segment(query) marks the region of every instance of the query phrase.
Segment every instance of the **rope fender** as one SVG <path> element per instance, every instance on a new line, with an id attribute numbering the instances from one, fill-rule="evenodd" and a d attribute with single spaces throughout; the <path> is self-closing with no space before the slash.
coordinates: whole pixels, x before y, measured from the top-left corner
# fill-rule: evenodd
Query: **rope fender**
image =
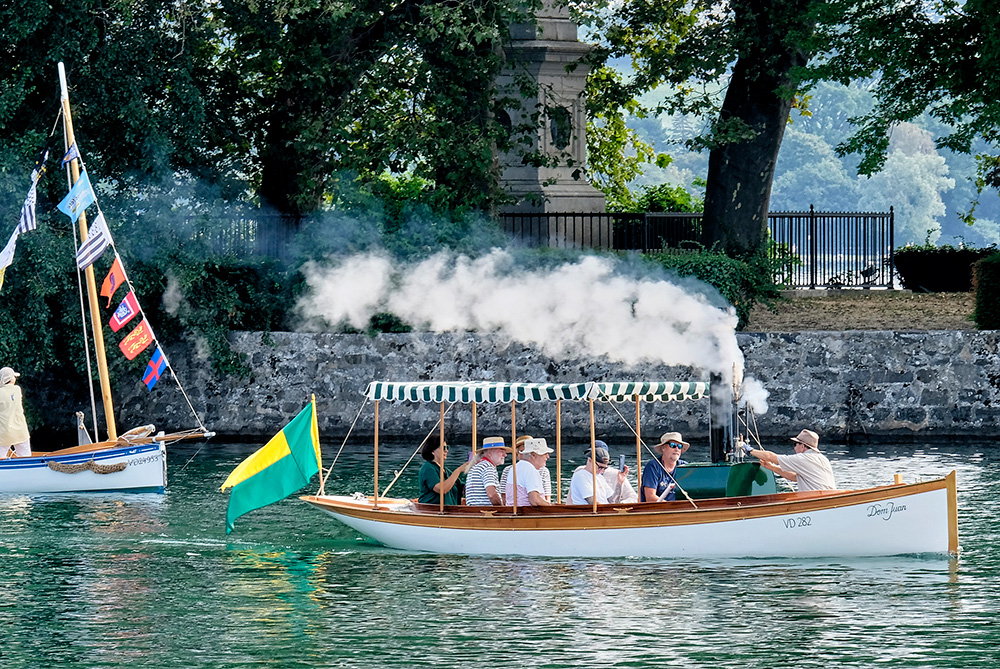
<path id="1" fill-rule="evenodd" d="M 127 468 L 128 462 L 122 462 L 114 464 L 104 465 L 97 463 L 92 459 L 82 464 L 66 464 L 53 461 L 48 461 L 46 464 L 51 470 L 62 473 L 73 474 L 88 470 L 98 474 L 108 474 L 122 471 Z"/>

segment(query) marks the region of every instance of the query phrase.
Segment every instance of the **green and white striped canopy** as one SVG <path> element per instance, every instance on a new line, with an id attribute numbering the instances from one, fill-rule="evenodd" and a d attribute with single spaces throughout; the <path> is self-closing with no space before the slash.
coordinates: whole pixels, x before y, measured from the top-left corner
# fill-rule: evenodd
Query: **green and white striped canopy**
<path id="1" fill-rule="evenodd" d="M 570 384 L 535 383 L 453 382 L 393 382 L 377 381 L 369 384 L 364 393 L 369 400 L 423 402 L 475 403 L 498 403 L 565 400 L 574 401 L 593 399 L 598 400 L 625 401 L 635 400 L 637 396 L 646 401 L 671 401 L 696 400 L 707 396 L 709 384 L 704 382 L 648 382 L 602 383 L 589 382 Z"/>
<path id="2" fill-rule="evenodd" d="M 709 383 L 705 382 L 602 382 L 597 384 L 599 395 L 598 399 L 610 401 L 635 401 L 637 398 L 648 402 L 663 402 L 693 400 L 698 400 L 708 396 L 710 387 Z"/>

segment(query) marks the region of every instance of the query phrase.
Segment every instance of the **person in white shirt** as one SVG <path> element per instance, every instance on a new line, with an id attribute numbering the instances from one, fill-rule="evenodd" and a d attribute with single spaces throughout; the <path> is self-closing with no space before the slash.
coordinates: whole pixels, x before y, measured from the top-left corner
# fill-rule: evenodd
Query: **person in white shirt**
<path id="1" fill-rule="evenodd" d="M 506 481 L 505 499 L 508 506 L 551 506 L 551 502 L 545 498 L 543 484 L 538 471 L 543 468 L 553 450 L 547 447 L 545 439 L 539 438 L 525 440 L 523 451 L 520 458 L 514 466 L 514 473 Z M 514 489 L 516 477 L 516 497 Z"/>
<path id="2" fill-rule="evenodd" d="M 14 383 L 19 374 L 9 367 L 2 367 L 0 371 L 0 460 L 11 456 L 20 457 L 31 457 L 30 437 L 23 410 L 21 388 Z"/>
<path id="3" fill-rule="evenodd" d="M 628 471 L 628 467 L 618 473 L 616 484 L 614 488 L 609 485 L 603 474 L 608 468 L 610 460 L 609 453 L 603 442 L 597 442 L 601 446 L 595 446 L 594 453 L 595 462 L 590 456 L 591 450 L 586 448 L 587 462 L 585 466 L 577 468 L 572 477 L 569 496 L 567 500 L 569 504 L 593 504 L 595 493 L 594 486 L 596 469 L 596 482 L 597 486 L 596 495 L 598 504 L 616 503 L 621 500 L 622 490 Z"/>
<path id="4" fill-rule="evenodd" d="M 551 478 L 550 473 L 547 467 L 543 466 L 538 472 L 541 478 L 544 491 L 544 496 L 548 501 L 552 502 L 551 485 Z M 526 441 L 535 437 L 529 435 L 518 436 L 515 442 L 516 449 L 516 453 L 514 457 L 515 462 L 519 459 Z M 508 480 L 511 474 L 512 465 L 503 469 L 500 479 L 500 484 L 499 488 L 501 493 L 505 495 Z M 504 504 L 507 504 L 505 500 Z"/>
<path id="5" fill-rule="evenodd" d="M 797 482 L 799 491 L 823 490 L 837 489 L 831 464 L 827 458 L 818 451 L 819 438 L 815 432 L 803 429 L 796 437 L 792 437 L 795 453 L 791 455 L 779 455 L 763 449 L 755 449 L 747 444 L 740 444 L 745 452 L 761 461 L 761 466 L 791 481 Z"/>

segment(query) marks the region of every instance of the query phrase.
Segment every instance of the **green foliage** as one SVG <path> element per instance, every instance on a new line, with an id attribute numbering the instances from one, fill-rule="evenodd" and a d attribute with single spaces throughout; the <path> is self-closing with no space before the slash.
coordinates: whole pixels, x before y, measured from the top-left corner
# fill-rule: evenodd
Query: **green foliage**
<path id="1" fill-rule="evenodd" d="M 838 147 L 842 153 L 859 153 L 862 157 L 859 168 L 862 174 L 874 174 L 884 166 L 893 130 L 902 122 L 912 121 L 925 112 L 942 124 L 943 134 L 936 140 L 938 147 L 965 154 L 973 153 L 976 139 L 984 141 L 986 150 L 979 153 L 979 172 L 976 185 L 977 194 L 985 187 L 1000 187 L 993 165 L 1000 149 L 1000 102 L 996 92 L 1000 86 L 1000 23 L 994 2 L 987 0 L 885 3 L 878 0 L 838 0 L 826 4 L 816 39 L 828 46 L 827 56 L 814 62 L 809 75 L 815 80 L 832 79 L 845 83 L 870 79 L 877 103 L 872 109 L 853 118 L 859 129 Z M 972 210 L 964 215 L 971 222 Z"/>
<path id="2" fill-rule="evenodd" d="M 587 128 L 588 161 L 587 170 L 592 184 L 606 194 L 609 211 L 633 211 L 635 204 L 627 185 L 642 174 L 644 165 L 651 164 L 665 168 L 672 160 L 667 154 L 655 152 L 653 147 L 640 139 L 637 133 L 627 125 L 630 118 L 645 118 L 649 112 L 635 99 L 630 97 L 620 75 L 610 67 L 604 65 L 593 68 L 588 77 L 587 94 L 588 123 Z"/>
<path id="3" fill-rule="evenodd" d="M 666 184 L 643 187 L 636 201 L 635 212 L 662 212 L 695 213 L 703 211 L 704 207 L 704 200 L 683 187 Z M 692 186 L 703 187 L 705 181 L 698 179 Z"/>
<path id="4" fill-rule="evenodd" d="M 727 301 L 735 307 L 738 316 L 740 329 L 746 325 L 752 308 L 757 302 L 769 305 L 780 296 L 779 288 L 773 281 L 775 263 L 762 254 L 747 260 L 737 260 L 720 253 L 705 250 L 692 252 L 648 254 L 649 260 L 681 276 L 692 276 L 716 288 Z"/>
<path id="5" fill-rule="evenodd" d="M 978 261 L 975 265 L 975 309 L 973 318 L 978 328 L 984 330 L 1000 330 L 1000 254 L 994 254 Z"/>
<path id="6" fill-rule="evenodd" d="M 195 258 L 176 250 L 138 265 L 138 274 L 146 280 L 143 298 L 147 304 L 156 305 L 160 335 L 178 337 L 184 332 L 192 333 L 207 346 L 213 368 L 217 373 L 245 376 L 250 372 L 244 360 L 231 349 L 228 338 L 230 332 L 242 330 L 267 332 L 287 328 L 286 317 L 297 283 L 302 280 L 297 274 L 289 275 L 282 271 L 274 261 L 245 260 L 233 258 Z"/>
<path id="7" fill-rule="evenodd" d="M 896 250 L 894 254 L 894 263 L 904 288 L 921 292 L 967 292 L 973 288 L 973 267 L 977 261 L 997 254 L 997 249 L 993 246 L 979 249 L 961 244 L 955 246 L 949 245 L 937 246 L 927 241 L 922 245 L 907 245 Z"/>

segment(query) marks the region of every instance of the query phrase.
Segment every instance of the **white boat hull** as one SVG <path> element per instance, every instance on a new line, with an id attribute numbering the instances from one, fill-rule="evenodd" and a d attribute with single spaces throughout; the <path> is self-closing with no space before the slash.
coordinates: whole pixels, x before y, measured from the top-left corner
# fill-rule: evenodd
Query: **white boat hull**
<path id="1" fill-rule="evenodd" d="M 408 513 L 402 504 L 380 511 L 359 512 L 357 500 L 345 497 L 304 497 L 353 529 L 389 547 L 446 554 L 540 556 L 544 557 L 755 558 L 784 557 L 801 558 L 878 556 L 957 552 L 957 517 L 954 513 L 954 490 L 943 485 L 912 484 L 814 497 L 787 495 L 777 502 L 756 504 L 751 497 L 733 507 L 733 501 L 712 510 L 677 509 L 644 513 L 640 504 L 624 512 L 591 514 L 580 511 L 562 516 L 493 517 L 488 518 L 465 515 L 465 520 L 444 521 L 448 514 Z"/>
<path id="2" fill-rule="evenodd" d="M 0 460 L 0 493 L 39 493 L 62 492 L 117 491 L 163 492 L 166 484 L 166 446 L 161 442 L 139 445 L 133 445 L 60 455 L 44 455 L 35 457 Z M 97 472 L 110 469 L 119 469 L 121 471 Z M 91 468 L 80 467 L 92 462 Z M 50 461 L 56 468 L 50 467 Z M 72 473 L 66 472 L 81 469 Z"/>

